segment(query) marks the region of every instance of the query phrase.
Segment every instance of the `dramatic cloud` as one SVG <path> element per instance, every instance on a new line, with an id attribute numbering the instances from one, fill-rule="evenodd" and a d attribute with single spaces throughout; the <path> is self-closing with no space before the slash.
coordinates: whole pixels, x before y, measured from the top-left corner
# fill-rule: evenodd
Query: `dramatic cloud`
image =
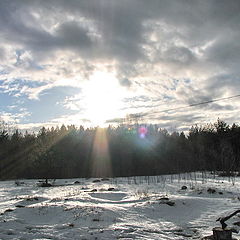
<path id="1" fill-rule="evenodd" d="M 214 121 L 219 117 L 230 122 L 239 122 L 238 113 L 239 98 L 235 98 L 177 110 L 180 107 L 240 94 L 240 70 L 239 66 L 240 58 L 240 2 L 236 0 L 223 1 L 215 0 L 199 0 L 195 1 L 185 0 L 134 0 L 130 1 L 92 0 L 52 0 L 46 1 L 40 0 L 0 1 L 0 38 L 1 42 L 0 53 L 0 110 L 2 117 L 7 120 L 13 116 L 21 126 L 32 127 L 42 124 L 62 124 L 64 121 L 77 124 L 89 122 L 86 108 L 92 106 L 91 115 L 97 109 L 99 102 L 112 102 L 106 95 L 100 95 L 107 90 L 121 102 L 121 107 L 112 119 L 104 119 L 108 122 L 119 122 L 125 115 L 140 114 L 142 121 L 158 123 L 167 128 L 185 129 L 193 124 Z M 91 87 L 97 98 L 87 105 L 85 101 L 95 97 L 85 87 L 88 82 L 93 82 Z M 112 89 L 106 87 L 104 82 L 107 77 L 112 79 Z M 20 115 L 19 109 L 23 109 L 26 114 Z M 108 111 L 114 111 L 113 103 Z M 174 113 L 169 109 L 176 109 Z"/>

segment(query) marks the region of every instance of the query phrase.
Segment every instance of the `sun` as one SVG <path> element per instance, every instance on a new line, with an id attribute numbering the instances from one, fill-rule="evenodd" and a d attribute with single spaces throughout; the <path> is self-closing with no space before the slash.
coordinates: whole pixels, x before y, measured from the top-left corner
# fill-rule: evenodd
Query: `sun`
<path id="1" fill-rule="evenodd" d="M 102 127 L 106 125 L 106 121 L 110 119 L 116 118 L 121 116 L 121 112 L 122 102 L 124 94 L 123 88 L 120 86 L 118 81 L 114 74 L 108 72 L 104 72 L 96 71 L 90 78 L 89 80 L 83 88 L 84 106 L 86 110 L 85 113 L 86 118 L 90 120 L 93 125 Z"/>

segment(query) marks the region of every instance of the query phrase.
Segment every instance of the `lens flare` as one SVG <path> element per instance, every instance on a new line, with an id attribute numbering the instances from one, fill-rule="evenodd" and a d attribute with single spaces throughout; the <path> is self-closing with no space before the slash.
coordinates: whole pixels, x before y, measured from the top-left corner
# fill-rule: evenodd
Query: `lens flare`
<path id="1" fill-rule="evenodd" d="M 145 138 L 147 133 L 148 132 L 146 127 L 142 126 L 138 129 L 138 133 L 140 137 L 141 138 Z"/>

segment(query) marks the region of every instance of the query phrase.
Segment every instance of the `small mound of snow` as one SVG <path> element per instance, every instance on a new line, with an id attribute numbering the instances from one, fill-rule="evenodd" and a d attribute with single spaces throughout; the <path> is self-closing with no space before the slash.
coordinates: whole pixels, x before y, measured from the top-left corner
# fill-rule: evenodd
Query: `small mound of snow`
<path id="1" fill-rule="evenodd" d="M 96 192 L 94 193 L 89 193 L 90 196 L 94 198 L 105 200 L 114 201 L 120 201 L 124 199 L 124 197 L 125 199 L 127 195 L 126 193 L 112 192 L 102 192 L 98 193 Z"/>

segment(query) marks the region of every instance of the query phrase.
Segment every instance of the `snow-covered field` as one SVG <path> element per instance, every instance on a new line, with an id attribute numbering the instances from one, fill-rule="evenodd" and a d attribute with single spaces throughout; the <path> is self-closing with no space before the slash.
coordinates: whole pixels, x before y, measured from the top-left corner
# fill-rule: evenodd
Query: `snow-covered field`
<path id="1" fill-rule="evenodd" d="M 56 180 L 53 187 L 44 188 L 38 186 L 38 180 L 23 180 L 17 185 L 12 181 L 0 181 L 0 239 L 22 240 L 27 239 L 43 240 L 50 239 L 58 240 L 77 239 L 174 239 L 197 239 L 210 234 L 213 227 L 221 225 L 216 220 L 219 216 L 228 214 L 240 208 L 240 179 L 236 178 L 234 182 L 226 178 L 219 177 L 214 179 L 210 174 L 203 179 L 201 173 L 148 177 L 140 177 L 105 179 L 96 182 L 92 179 L 76 179 Z M 235 216 L 229 224 L 240 221 L 239 217 Z M 187 189 L 180 189 L 185 185 Z M 239 236 L 234 234 L 235 239 Z"/>

